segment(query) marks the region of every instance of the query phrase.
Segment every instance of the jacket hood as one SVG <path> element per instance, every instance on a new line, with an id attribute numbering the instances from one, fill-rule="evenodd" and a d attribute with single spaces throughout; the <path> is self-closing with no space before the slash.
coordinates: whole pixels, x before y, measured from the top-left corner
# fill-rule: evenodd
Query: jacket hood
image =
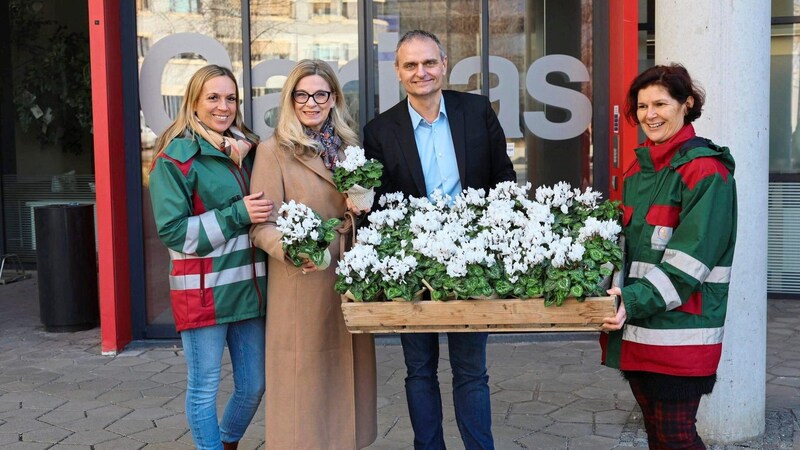
<path id="1" fill-rule="evenodd" d="M 718 159 L 728 170 L 733 175 L 735 167 L 735 161 L 728 147 L 722 147 L 715 144 L 706 138 L 696 137 L 687 141 L 675 155 L 671 161 L 671 165 L 676 168 L 681 166 L 695 159 L 703 157 L 712 157 Z"/>

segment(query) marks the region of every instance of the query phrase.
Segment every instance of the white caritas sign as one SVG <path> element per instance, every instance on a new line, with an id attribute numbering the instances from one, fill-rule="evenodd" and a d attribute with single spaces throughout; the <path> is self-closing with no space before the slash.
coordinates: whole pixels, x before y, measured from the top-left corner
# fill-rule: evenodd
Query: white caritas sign
<path id="1" fill-rule="evenodd" d="M 522 115 L 524 125 L 533 135 L 550 140 L 564 140 L 579 136 L 591 125 L 592 106 L 589 98 L 577 90 L 551 84 L 546 79 L 550 73 L 561 73 L 570 82 L 590 82 L 589 72 L 581 61 L 571 56 L 556 54 L 539 57 L 527 70 L 524 87 L 528 95 L 541 103 L 565 109 L 569 112 L 569 120 L 562 122 L 551 122 L 546 117 L 544 111 L 525 111 Z M 142 63 L 140 74 L 140 103 L 148 126 L 158 135 L 172 122 L 164 108 L 161 93 L 162 75 L 171 58 L 182 53 L 200 54 L 209 63 L 232 68 L 229 55 L 222 44 L 213 38 L 198 33 L 179 33 L 165 37 L 152 46 Z M 521 75 L 512 62 L 502 57 L 489 56 L 489 69 L 499 82 L 489 90 L 490 100 L 499 102 L 498 118 L 508 139 L 521 138 L 519 89 Z M 378 55 L 393 55 L 378 60 L 378 75 L 379 110 L 385 111 L 399 101 L 400 91 L 394 67 L 394 50 L 399 37 L 397 33 L 378 33 Z M 252 86 L 265 86 L 271 77 L 288 75 L 297 61 L 282 59 L 261 61 L 252 70 Z M 279 106 L 279 92 L 253 98 L 254 132 L 263 137 L 269 136 L 272 130 L 263 119 L 269 110 Z M 480 57 L 472 56 L 461 60 L 449 69 L 449 83 L 453 85 L 466 84 L 472 75 L 480 74 Z M 358 60 L 352 60 L 340 67 L 337 62 L 331 62 L 342 85 L 358 79 Z"/>

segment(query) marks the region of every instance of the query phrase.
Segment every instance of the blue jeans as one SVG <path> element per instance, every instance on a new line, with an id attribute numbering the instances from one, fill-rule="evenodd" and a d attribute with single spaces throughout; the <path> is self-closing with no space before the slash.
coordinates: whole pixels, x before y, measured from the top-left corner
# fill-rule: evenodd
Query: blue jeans
<path id="1" fill-rule="evenodd" d="M 484 333 L 448 333 L 448 345 L 453 378 L 453 398 L 457 425 L 466 450 L 490 450 L 494 448 L 491 426 L 490 394 L 486 364 L 486 347 L 488 335 Z M 414 435 L 414 450 L 441 450 L 446 448 L 443 437 L 441 397 L 437 374 L 439 354 L 438 333 L 404 333 L 401 338 L 407 372 L 405 383 L 407 401 Z"/>
<path id="2" fill-rule="evenodd" d="M 222 450 L 222 442 L 238 442 L 258 409 L 265 389 L 265 318 L 258 318 L 182 331 L 181 336 L 187 367 L 186 416 L 197 450 Z M 234 390 L 227 404 L 221 423 L 218 422 L 216 403 L 220 379 L 223 351 L 226 341 L 231 358 L 234 383 Z"/>

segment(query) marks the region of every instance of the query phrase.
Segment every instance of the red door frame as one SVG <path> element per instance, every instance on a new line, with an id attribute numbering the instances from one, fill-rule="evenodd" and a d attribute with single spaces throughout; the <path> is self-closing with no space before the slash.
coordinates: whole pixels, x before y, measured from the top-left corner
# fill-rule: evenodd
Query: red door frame
<path id="1" fill-rule="evenodd" d="M 121 54 L 120 9 L 119 0 L 88 0 L 89 19 L 94 140 L 97 216 L 101 342 L 102 353 L 113 355 L 121 351 L 132 339 L 128 215 L 125 196 L 126 190 L 125 155 L 124 141 L 121 137 L 124 123 L 123 116 L 122 58 L 135 56 Z"/>
<path id="2" fill-rule="evenodd" d="M 628 123 L 624 116 L 625 97 L 628 87 L 638 73 L 638 0 L 612 0 L 608 2 L 609 14 L 609 116 L 610 120 L 609 129 L 609 187 L 610 199 L 621 200 L 623 172 L 635 158 L 634 150 L 638 139 L 638 128 Z"/>

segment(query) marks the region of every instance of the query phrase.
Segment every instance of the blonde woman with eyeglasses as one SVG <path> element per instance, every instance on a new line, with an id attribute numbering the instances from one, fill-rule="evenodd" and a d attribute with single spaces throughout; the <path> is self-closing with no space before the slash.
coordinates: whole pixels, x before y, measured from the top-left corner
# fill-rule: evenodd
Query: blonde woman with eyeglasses
<path id="1" fill-rule="evenodd" d="M 375 355 L 372 336 L 352 335 L 347 331 L 342 314 L 339 295 L 334 291 L 336 260 L 339 253 L 339 239 L 334 240 L 329 249 L 334 261 L 325 269 L 317 268 L 311 260 L 298 268 L 285 259 L 281 244 L 281 233 L 276 229 L 277 207 L 265 223 L 255 224 L 250 233 L 254 244 L 269 254 L 267 332 L 266 447 L 270 449 L 362 449 L 373 442 L 377 432 Z M 358 145 L 358 135 L 351 127 L 341 87 L 332 68 L 322 60 L 302 60 L 289 74 L 281 93 L 280 114 L 274 135 L 258 147 L 251 188 L 253 192 L 262 192 L 277 203 L 293 200 L 306 205 L 321 215 L 323 220 L 343 217 L 346 211 L 361 213 L 348 205 L 345 195 L 337 191 L 333 181 L 334 164 L 344 157 L 343 149 L 350 145 Z"/>

